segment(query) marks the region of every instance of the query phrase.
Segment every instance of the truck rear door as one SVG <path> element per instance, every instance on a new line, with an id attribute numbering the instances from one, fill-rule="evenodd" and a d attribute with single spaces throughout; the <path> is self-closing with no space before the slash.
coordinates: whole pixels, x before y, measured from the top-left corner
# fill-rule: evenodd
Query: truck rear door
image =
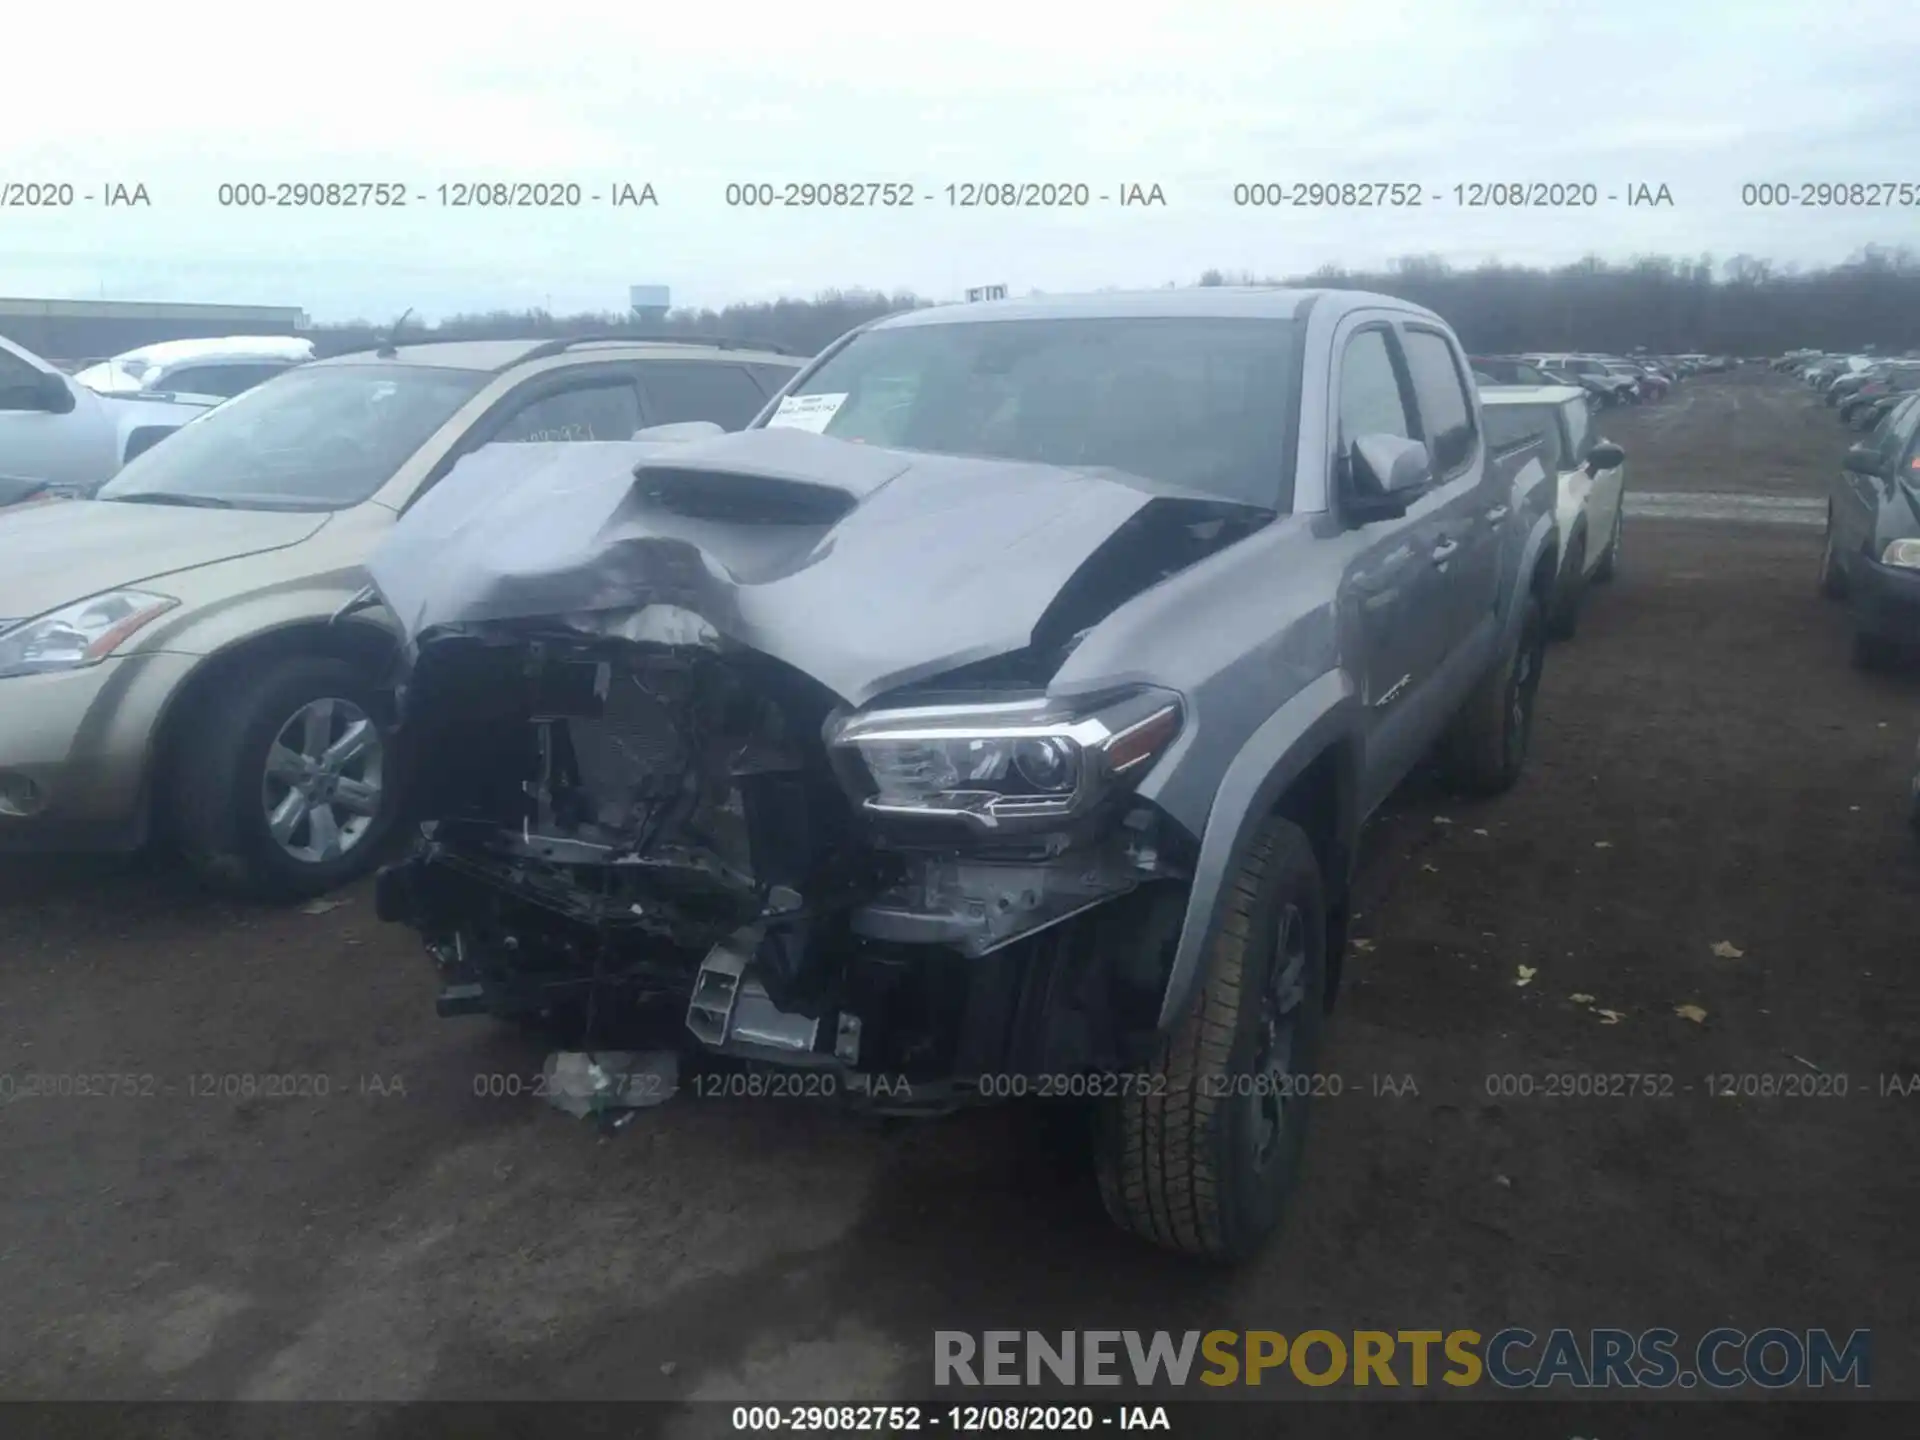
<path id="1" fill-rule="evenodd" d="M 1508 498 L 1499 494 L 1479 422 L 1479 413 L 1465 360 L 1451 336 L 1437 328 L 1411 320 L 1400 326 L 1417 408 L 1417 436 L 1426 443 L 1433 460 L 1436 483 L 1425 503 L 1432 504 L 1437 534 L 1430 553 L 1440 625 L 1444 633 L 1448 690 L 1459 688 L 1479 670 L 1474 661 L 1485 658 L 1494 636 L 1500 577 L 1500 538 Z"/>

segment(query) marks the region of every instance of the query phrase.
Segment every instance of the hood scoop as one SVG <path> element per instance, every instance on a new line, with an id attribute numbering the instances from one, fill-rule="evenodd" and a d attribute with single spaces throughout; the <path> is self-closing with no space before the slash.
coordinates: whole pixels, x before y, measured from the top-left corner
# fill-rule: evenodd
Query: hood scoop
<path id="1" fill-rule="evenodd" d="M 745 472 L 642 465 L 635 469 L 633 495 L 640 505 L 689 518 L 743 525 L 830 526 L 841 520 L 859 504 L 859 497 L 847 489 L 822 482 Z"/>

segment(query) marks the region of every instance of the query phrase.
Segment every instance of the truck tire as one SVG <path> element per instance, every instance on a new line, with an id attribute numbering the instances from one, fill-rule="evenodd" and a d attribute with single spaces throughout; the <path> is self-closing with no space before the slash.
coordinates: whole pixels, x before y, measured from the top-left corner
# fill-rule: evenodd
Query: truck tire
<path id="1" fill-rule="evenodd" d="M 387 717 L 386 697 L 357 665 L 325 656 L 285 656 L 232 675 L 204 697 L 188 718 L 161 791 L 164 809 L 158 820 L 190 867 L 209 885 L 227 893 L 254 899 L 293 899 L 322 894 L 359 877 L 375 865 L 399 809 L 398 757 Z"/>
<path id="2" fill-rule="evenodd" d="M 1818 583 L 1818 594 L 1829 599 L 1838 599 L 1844 597 L 1846 590 L 1845 575 L 1835 554 L 1831 504 L 1829 505 Z"/>
<path id="3" fill-rule="evenodd" d="M 1530 592 L 1524 599 L 1515 637 L 1502 657 L 1470 694 L 1442 745 L 1442 764 L 1455 785 L 1472 794 L 1493 795 L 1511 788 L 1524 769 L 1544 655 L 1545 617 L 1539 596 Z"/>
<path id="4" fill-rule="evenodd" d="M 1610 531 L 1606 549 L 1600 558 L 1591 577 L 1594 582 L 1610 583 L 1617 577 L 1622 539 L 1625 495 L 1623 490 Z"/>
<path id="5" fill-rule="evenodd" d="M 1206 945 L 1197 993 L 1177 1027 L 1162 1038 L 1151 1070 L 1154 1086 L 1102 1101 L 1095 1117 L 1095 1162 L 1104 1208 L 1120 1227 L 1156 1245 L 1204 1259 L 1232 1263 L 1253 1255 L 1278 1227 L 1297 1178 L 1311 1099 L 1311 1083 L 1326 1017 L 1326 918 L 1323 880 L 1311 843 L 1300 828 L 1277 816 L 1265 822 L 1230 881 L 1226 912 Z"/>
<path id="6" fill-rule="evenodd" d="M 1576 634 L 1580 611 L 1585 597 L 1586 579 L 1584 574 L 1586 550 L 1586 536 L 1584 529 L 1574 536 L 1563 564 L 1561 582 L 1556 588 L 1553 614 L 1549 623 L 1549 637 L 1556 640 L 1569 640 Z"/>

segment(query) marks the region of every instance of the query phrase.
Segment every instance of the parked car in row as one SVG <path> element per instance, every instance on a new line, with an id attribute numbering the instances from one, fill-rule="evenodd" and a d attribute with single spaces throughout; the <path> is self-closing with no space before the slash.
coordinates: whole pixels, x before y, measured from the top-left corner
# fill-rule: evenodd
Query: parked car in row
<path id="1" fill-rule="evenodd" d="M 1638 403 L 1643 396 L 1635 376 L 1615 373 L 1602 359 L 1586 355 L 1546 353 L 1524 355 L 1522 359 L 1556 376 L 1573 377 L 1582 382 L 1591 380 L 1613 404 Z"/>
<path id="2" fill-rule="evenodd" d="M 1557 559 L 1554 486 L 1535 441 L 1493 443 L 1459 343 L 1438 316 L 1400 300 L 1358 292 L 1215 288 L 936 306 L 864 325 L 816 359 L 746 433 L 664 444 L 475 453 L 393 528 L 369 568 L 409 640 L 402 733 L 416 735 L 426 847 L 380 874 L 377 913 L 418 932 L 444 980 L 439 1011 L 544 1020 L 595 1043 L 623 1034 L 815 1076 L 878 1105 L 934 1113 L 1007 1094 L 1006 1076 L 1092 1086 L 1099 1190 L 1114 1221 L 1147 1241 L 1211 1260 L 1249 1257 L 1275 1229 L 1298 1173 L 1326 1013 L 1337 993 L 1359 833 L 1370 812 L 1437 746 L 1458 784 L 1488 793 L 1514 784 L 1528 748 Z"/>
<path id="3" fill-rule="evenodd" d="M 1558 475 L 1557 524 L 1563 541 L 1548 632 L 1556 639 L 1572 638 L 1589 583 L 1612 581 L 1620 563 L 1626 477 L 1624 449 L 1598 436 L 1585 393 L 1568 386 L 1496 385 L 1481 388 L 1489 444 L 1504 445 L 1534 436 L 1544 444 L 1546 462 Z"/>
<path id="4" fill-rule="evenodd" d="M 1920 363 L 1900 362 L 1884 362 L 1837 381 L 1829 392 L 1842 391 L 1838 399 L 1829 399 L 1842 421 L 1856 428 L 1871 428 L 1876 416 L 1885 412 L 1876 403 L 1920 388 Z"/>
<path id="5" fill-rule="evenodd" d="M 120 395 L 160 391 L 227 399 L 314 357 L 312 340 L 287 336 L 233 336 L 174 340 L 137 348 L 76 371 L 73 378 L 97 393 Z"/>
<path id="6" fill-rule="evenodd" d="M 1920 644 L 1920 392 L 1905 397 L 1870 437 L 1850 447 L 1829 486 L 1825 539 L 1819 573 L 1820 593 L 1848 604 L 1854 623 L 1853 660 L 1864 669 L 1888 666 Z"/>
<path id="7" fill-rule="evenodd" d="M 207 411 L 215 402 L 210 398 L 185 398 L 159 392 L 104 397 L 20 346 L 0 336 L 0 509 L 29 500 L 84 494 L 111 478 L 124 463 Z M 0 550 L 0 573 L 13 561 Z"/>
<path id="8" fill-rule="evenodd" d="M 406 762 L 389 744 L 394 629 L 381 612 L 341 613 L 368 582 L 362 563 L 377 540 L 465 456 L 484 446 L 620 441 L 658 423 L 706 421 L 738 429 L 800 368 L 801 360 L 764 350 L 618 339 L 408 344 L 300 365 L 206 412 L 167 442 L 134 459 L 91 500 L 0 512 L 0 667 L 0 849 L 133 848 L 151 837 L 169 842 L 211 882 L 245 894 L 302 895 L 326 890 L 367 868 L 395 819 Z M 59 376 L 76 403 L 138 405 L 140 400 L 109 401 Z"/>

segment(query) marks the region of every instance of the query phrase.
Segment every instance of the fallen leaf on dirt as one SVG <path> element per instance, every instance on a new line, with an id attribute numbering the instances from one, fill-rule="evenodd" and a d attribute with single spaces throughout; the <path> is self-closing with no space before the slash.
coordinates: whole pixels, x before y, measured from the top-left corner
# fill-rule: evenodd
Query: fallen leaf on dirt
<path id="1" fill-rule="evenodd" d="M 1430 863 L 1423 863 L 1422 870 L 1433 873 L 1438 873 L 1438 867 Z"/>
<path id="2" fill-rule="evenodd" d="M 1523 987 L 1531 983 L 1537 974 L 1537 968 L 1522 964 L 1517 967 L 1516 985 Z"/>
<path id="3" fill-rule="evenodd" d="M 1439 825 L 1450 825 L 1454 823 L 1451 818 L 1443 815 L 1436 815 L 1432 817 L 1432 823 Z"/>
<path id="4" fill-rule="evenodd" d="M 1716 957 L 1731 959 L 1743 958 L 1745 951 L 1727 941 L 1714 942 L 1711 948 L 1712 952 Z"/>
<path id="5" fill-rule="evenodd" d="M 1350 941 L 1352 948 L 1358 952 L 1365 953 L 1373 951 L 1375 947 L 1373 940 L 1356 938 Z"/>
<path id="6" fill-rule="evenodd" d="M 1612 842 L 1608 841 L 1598 841 L 1594 843 L 1594 848 L 1612 848 Z"/>
<path id="7" fill-rule="evenodd" d="M 1503 1175 L 1496 1175 L 1494 1178 L 1494 1183 L 1504 1188 L 1511 1188 L 1512 1183 L 1510 1177 Z"/>
<path id="8" fill-rule="evenodd" d="M 1601 1018 L 1601 1023 L 1608 1025 L 1618 1024 L 1621 1020 L 1625 1018 L 1622 1012 L 1604 1008 L 1598 1008 L 1594 1013 Z"/>
<path id="9" fill-rule="evenodd" d="M 341 898 L 326 899 L 322 898 L 310 901 L 300 907 L 301 913 L 309 915 L 320 915 L 350 903 L 345 899 Z"/>
<path id="10" fill-rule="evenodd" d="M 1707 1016 L 1707 1011 L 1698 1005 L 1690 1004 L 1683 1004 L 1675 1007 L 1675 1014 L 1698 1024 L 1703 1024 Z"/>
<path id="11" fill-rule="evenodd" d="M 1593 1005 L 1595 998 L 1593 995 L 1575 992 L 1568 997 L 1571 1002 L 1583 1005 Z"/>
<path id="12" fill-rule="evenodd" d="M 1489 831 L 1483 828 L 1474 828 L 1471 833 L 1477 836 L 1484 837 L 1489 836 Z"/>

